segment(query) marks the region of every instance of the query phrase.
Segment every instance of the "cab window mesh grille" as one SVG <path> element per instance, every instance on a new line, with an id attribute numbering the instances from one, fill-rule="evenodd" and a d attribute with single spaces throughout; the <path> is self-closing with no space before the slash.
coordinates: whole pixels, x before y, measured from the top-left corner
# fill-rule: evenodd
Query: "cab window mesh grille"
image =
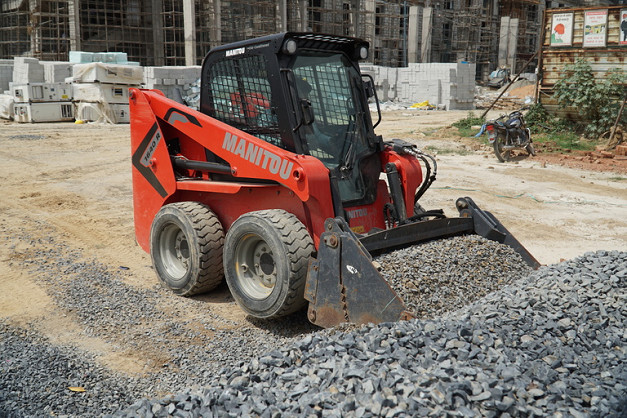
<path id="1" fill-rule="evenodd" d="M 281 148 L 285 148 L 281 140 L 278 124 L 276 108 L 273 103 L 270 85 L 268 81 L 267 66 L 265 57 L 256 55 L 226 59 L 215 63 L 209 71 L 208 86 L 209 101 L 212 105 L 209 109 L 209 115 L 219 120 L 255 136 Z"/>

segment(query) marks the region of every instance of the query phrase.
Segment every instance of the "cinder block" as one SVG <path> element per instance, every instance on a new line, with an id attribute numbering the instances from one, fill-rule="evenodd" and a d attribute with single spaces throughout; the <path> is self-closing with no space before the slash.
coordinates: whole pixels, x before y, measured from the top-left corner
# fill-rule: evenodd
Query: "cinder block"
<path id="1" fill-rule="evenodd" d="M 38 83 L 44 82 L 44 69 L 42 65 L 38 63 L 28 63 L 20 64 L 16 63 L 13 69 L 13 82 L 24 84 L 33 82 Z"/>
<path id="2" fill-rule="evenodd" d="M 31 57 L 14 57 L 14 65 L 31 64 L 38 64 L 39 60 L 35 58 Z"/>
<path id="3" fill-rule="evenodd" d="M 64 82 L 64 80 L 72 75 L 72 68 L 73 64 L 69 62 L 41 62 L 44 68 L 44 79 L 46 83 L 55 83 Z"/>
<path id="4" fill-rule="evenodd" d="M 93 53 L 91 52 L 75 51 L 70 51 L 69 54 L 69 61 L 72 63 L 89 63 L 93 62 Z"/>

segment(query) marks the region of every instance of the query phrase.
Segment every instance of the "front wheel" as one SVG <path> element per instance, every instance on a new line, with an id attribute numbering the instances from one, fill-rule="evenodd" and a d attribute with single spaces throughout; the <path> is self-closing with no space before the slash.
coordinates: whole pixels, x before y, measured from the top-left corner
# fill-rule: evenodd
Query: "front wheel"
<path id="1" fill-rule="evenodd" d="M 530 142 L 525 148 L 529 155 L 533 156 L 537 156 L 536 155 L 535 149 L 532 143 Z"/>
<path id="2" fill-rule="evenodd" d="M 502 134 L 498 134 L 493 144 L 494 152 L 496 156 L 500 162 L 504 162 L 509 161 L 511 150 L 502 150 L 505 145 L 505 138 Z"/>
<path id="3" fill-rule="evenodd" d="M 314 250 L 313 242 L 307 230 L 297 217 L 283 210 L 263 210 L 244 214 L 233 223 L 226 236 L 224 251 L 224 268 L 226 281 L 233 296 L 244 311 L 257 318 L 270 318 L 284 316 L 299 310 L 305 305 L 304 292 L 308 266 L 310 257 Z"/>
<path id="4" fill-rule="evenodd" d="M 222 249 L 224 240 L 224 235 L 222 227 L 216 215 L 206 206 L 197 202 L 179 202 L 163 206 L 154 218 L 151 229 L 150 250 L 153 265 L 162 284 L 177 294 L 183 296 L 189 296 L 210 291 L 221 283 L 223 276 Z"/>

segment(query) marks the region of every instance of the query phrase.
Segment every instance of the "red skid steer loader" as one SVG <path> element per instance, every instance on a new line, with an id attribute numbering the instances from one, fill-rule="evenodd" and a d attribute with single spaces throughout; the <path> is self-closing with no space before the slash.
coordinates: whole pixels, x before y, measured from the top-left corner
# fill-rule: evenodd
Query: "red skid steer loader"
<path id="1" fill-rule="evenodd" d="M 200 112 L 169 99 L 157 90 L 131 89 L 130 99 L 134 216 L 137 243 L 150 254 L 160 281 L 177 294 L 185 296 L 210 291 L 225 278 L 233 297 L 244 311 L 257 318 L 273 318 L 293 313 L 308 304 L 308 320 L 325 328 L 342 323 L 380 323 L 413 317 L 373 264 L 371 255 L 432 239 L 474 233 L 512 246 L 534 268 L 539 264 L 489 212 L 482 211 L 467 197 L 456 202 L 461 217 L 447 218 L 442 211 L 425 211 L 417 201 L 435 179 L 435 160 L 402 140 L 385 141 L 373 131 L 381 118 L 372 78 L 361 75 L 358 62 L 368 56 L 368 43 L 358 39 L 310 33 L 283 33 L 212 48 L 202 64 Z M 373 126 L 368 100 L 377 102 L 378 120 Z"/>

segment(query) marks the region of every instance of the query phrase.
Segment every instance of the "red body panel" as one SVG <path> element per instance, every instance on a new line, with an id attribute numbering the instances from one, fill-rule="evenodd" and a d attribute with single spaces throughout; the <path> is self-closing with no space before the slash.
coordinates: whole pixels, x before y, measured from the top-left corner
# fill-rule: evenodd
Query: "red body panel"
<path id="1" fill-rule="evenodd" d="M 399 173 L 402 189 L 403 187 L 403 197 L 406 204 L 406 208 L 407 216 L 410 217 L 414 214 L 414 200 L 415 192 L 422 182 L 422 170 L 418 160 L 414 157 L 409 155 L 400 155 L 391 151 L 381 153 L 382 167 L 384 167 L 388 163 L 394 163 Z"/>
<path id="2" fill-rule="evenodd" d="M 328 169 L 316 157 L 295 154 L 280 148 L 201 113 L 166 98 L 158 91 L 131 89 L 130 94 L 131 135 L 133 171 L 133 196 L 136 240 L 145 251 L 150 252 L 150 230 L 153 218 L 163 205 L 179 201 L 198 201 L 206 204 L 215 212 L 226 231 L 239 216 L 247 212 L 266 209 L 283 209 L 297 216 L 310 231 L 317 249 L 320 237 L 324 230 L 324 221 L 334 215 Z M 206 148 L 230 164 L 233 177 L 242 179 L 242 183 L 211 180 L 206 173 L 200 178 L 176 180 L 166 141 L 171 143 L 174 138 L 178 139 L 179 154 L 190 160 L 206 161 Z M 379 180 L 376 202 L 370 205 L 348 208 L 351 228 L 360 234 L 374 228 L 385 228 L 383 206 L 390 201 L 385 181 Z M 420 165 L 415 158 L 396 154 L 386 150 L 381 153 L 382 165 L 391 162 L 397 165 L 404 191 L 408 215 L 413 214 L 413 196 L 422 179 Z M 246 178 L 272 180 L 279 184 L 246 183 Z M 197 174 L 190 171 L 190 176 Z"/>

